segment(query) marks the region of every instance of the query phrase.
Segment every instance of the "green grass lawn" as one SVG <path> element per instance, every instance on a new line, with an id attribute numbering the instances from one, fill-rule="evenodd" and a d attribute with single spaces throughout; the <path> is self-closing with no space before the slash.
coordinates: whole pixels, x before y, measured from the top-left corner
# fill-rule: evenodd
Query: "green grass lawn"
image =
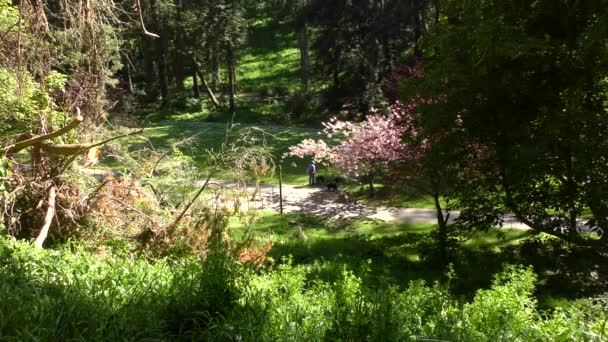
<path id="1" fill-rule="evenodd" d="M 257 126 L 264 129 L 266 142 L 277 163 L 282 163 L 283 179 L 286 184 L 307 184 L 306 166 L 309 161 L 296 158 L 280 159 L 288 148 L 306 138 L 316 138 L 317 129 L 292 126 L 294 120 L 308 124 L 313 121 L 292 117 L 291 108 L 287 103 L 292 95 L 298 94 L 300 87 L 300 58 L 297 41 L 292 25 L 280 23 L 267 17 L 267 12 L 261 11 L 249 15 L 252 19 L 248 25 L 247 42 L 239 53 L 237 72 L 238 85 L 237 106 L 236 113 L 230 113 L 226 109 L 214 110 L 202 92 L 201 99 L 195 99 L 187 94 L 175 94 L 175 104 L 164 109 L 152 106 L 141 110 L 140 114 L 146 127 L 145 135 L 156 149 L 162 150 L 183 139 L 194 136 L 193 143 L 180 149 L 185 154 L 192 157 L 195 164 L 204 171 L 210 171 L 209 149 L 217 151 L 225 140 L 226 123 L 231 122 L 242 124 L 233 131 L 232 138 L 247 128 Z M 131 138 L 117 143 L 129 144 L 131 151 L 147 146 L 148 144 Z M 310 105 L 302 115 L 306 117 L 319 116 L 316 105 Z M 103 165 L 119 169 L 125 168 L 115 160 L 107 157 Z M 313 77 L 312 92 L 322 89 L 324 85 Z M 278 184 L 278 169 L 275 175 L 266 177 L 264 181 Z M 221 103 L 226 103 L 228 98 L 220 92 L 216 93 Z M 228 173 L 219 173 L 217 178 L 228 178 Z M 225 68 L 220 73 L 225 77 Z M 311 55 L 311 63 L 315 59 Z"/>
<path id="2" fill-rule="evenodd" d="M 220 151 L 221 146 L 226 140 L 226 125 L 222 123 L 184 120 L 158 122 L 145 129 L 145 136 L 156 150 L 165 150 L 173 144 L 193 136 L 192 143 L 179 148 L 186 155 L 191 156 L 194 162 L 203 172 L 211 170 L 211 159 L 208 150 Z M 287 184 L 307 184 L 306 166 L 309 160 L 290 157 L 283 160 L 282 157 L 289 147 L 298 143 L 305 138 L 315 137 L 317 130 L 313 129 L 282 126 L 260 126 L 260 131 L 256 131 L 256 138 L 265 140 L 269 150 L 273 155 L 277 164 L 281 163 L 283 171 L 283 181 Z M 136 150 L 150 145 L 140 139 L 124 139 L 121 143 L 130 145 L 129 150 Z M 227 135 L 230 142 L 246 129 L 258 126 L 248 125 L 238 125 Z M 107 157 L 103 164 L 120 169 L 120 164 Z M 278 184 L 278 169 L 275 175 L 266 177 L 264 181 Z M 219 173 L 216 178 L 228 177 L 227 173 Z"/>
<path id="3" fill-rule="evenodd" d="M 257 92 L 269 90 L 275 92 L 287 91 L 292 94 L 300 90 L 300 54 L 298 46 L 298 41 L 295 35 L 295 25 L 291 23 L 280 23 L 267 17 L 267 13 L 262 12 L 251 15 L 255 18 L 248 26 L 247 42 L 240 52 L 239 64 L 237 70 L 240 90 L 247 92 Z M 324 77 L 315 77 L 314 72 L 319 69 L 315 67 L 314 49 L 310 48 L 309 57 L 313 74 L 311 80 L 311 87 L 313 91 L 323 89 L 327 82 L 320 79 Z M 315 33 L 314 29 L 310 29 L 309 36 L 311 43 Z"/>
<path id="4" fill-rule="evenodd" d="M 389 284 L 406 287 L 411 280 L 422 279 L 430 283 L 436 281 L 449 282 L 454 293 L 470 298 L 478 288 L 490 288 L 492 277 L 508 264 L 532 265 L 539 276 L 537 284 L 539 301 L 542 308 L 550 308 L 569 300 L 600 291 L 599 283 L 588 282 L 586 275 L 603 259 L 584 249 L 572 250 L 562 241 L 544 234 L 536 235 L 524 230 L 502 228 L 476 232 L 450 249 L 451 274 L 442 266 L 437 248 L 436 225 L 387 222 L 373 220 L 345 219 L 294 214 L 279 215 L 274 213 L 261 212 L 254 226 L 254 233 L 260 243 L 272 242 L 273 246 L 269 253 L 275 264 L 282 263 L 288 257 L 294 265 L 305 267 L 310 270 L 309 281 L 336 281 L 344 267 L 354 270 L 370 286 L 377 287 Z M 244 234 L 244 227 L 234 221 L 231 225 L 231 232 L 237 239 Z M 307 237 L 302 239 L 298 226 Z"/>
<path id="5" fill-rule="evenodd" d="M 383 206 L 403 208 L 418 208 L 435 209 L 435 206 L 433 197 L 429 195 L 410 188 L 411 189 L 397 189 L 389 190 L 383 183 L 374 183 L 375 190 L 374 194 L 371 194 L 367 185 L 364 186 L 350 183 L 352 184 L 345 184 L 343 187 L 353 194 L 359 202 L 374 206 Z M 444 209 L 446 208 L 446 204 L 442 198 L 441 204 Z"/>
<path id="6" fill-rule="evenodd" d="M 438 255 L 432 251 L 421 258 L 421 248 L 432 243 L 431 237 L 436 225 L 387 222 L 372 220 L 340 219 L 294 214 L 279 214 L 262 212 L 255 226 L 255 234 L 261 242 L 272 242 L 273 246 L 269 254 L 278 263 L 282 258 L 290 256 L 294 264 L 307 266 L 312 269 L 311 280 L 333 281 L 340 273 L 340 269 L 345 266 L 356 270 L 362 267 L 371 267 L 371 275 L 367 281 L 377 285 L 385 282 L 405 286 L 413 279 L 424 279 L 430 282 L 445 278 L 444 270 L 439 264 Z M 465 275 L 456 285 L 463 292 L 490 285 L 491 275 L 501 267 L 500 254 L 503 249 L 517 244 L 530 236 L 527 231 L 506 229 L 501 229 L 501 238 L 496 230 L 475 233 L 473 237 L 462 245 L 463 250 L 479 252 L 464 256 L 454 256 L 454 267 L 459 275 Z M 232 234 L 238 238 L 244 233 L 244 228 L 235 222 L 232 226 Z M 298 226 L 302 229 L 307 238 L 300 237 Z M 488 272 L 478 272 L 479 268 Z"/>
<path id="7" fill-rule="evenodd" d="M 210 150 L 218 152 L 226 139 L 227 123 L 197 120 L 195 115 L 191 113 L 179 113 L 169 116 L 169 120 L 148 123 L 144 136 L 149 139 L 149 143 L 139 138 L 130 138 L 121 140 L 115 143 L 128 145 L 131 152 L 151 145 L 160 152 L 167 149 L 172 145 L 192 136 L 192 142 L 179 148 L 183 154 L 191 157 L 197 167 L 201 170 L 203 175 L 212 169 L 212 159 L 209 154 Z M 241 134 L 251 128 L 257 128 L 255 135 L 261 145 L 264 140 L 270 153 L 274 156 L 276 164 L 282 166 L 283 183 L 287 184 L 300 185 L 309 183 L 305 168 L 311 160 L 294 157 L 282 158 L 289 148 L 307 138 L 320 139 L 319 129 L 278 125 L 267 125 L 237 124 L 228 135 L 228 141 L 232 141 Z M 339 187 L 349 191 L 361 202 L 371 205 L 410 208 L 427 208 L 434 209 L 434 203 L 431 196 L 401 189 L 391 194 L 382 183 L 375 183 L 376 191 L 372 197 L 367 186 L 362 186 L 354 182 L 346 182 Z M 334 177 L 342 175 L 333 168 L 318 164 L 318 175 L 330 180 Z M 103 160 L 102 167 L 109 167 L 121 171 L 125 166 L 111 157 Z M 278 167 L 275 173 L 264 178 L 264 182 L 278 184 Z M 226 172 L 220 172 L 215 178 L 229 179 L 230 175 Z"/>

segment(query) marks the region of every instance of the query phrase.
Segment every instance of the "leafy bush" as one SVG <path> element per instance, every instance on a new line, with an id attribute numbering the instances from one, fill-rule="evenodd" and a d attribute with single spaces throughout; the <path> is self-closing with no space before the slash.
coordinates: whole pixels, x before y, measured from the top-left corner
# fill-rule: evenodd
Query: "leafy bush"
<path id="1" fill-rule="evenodd" d="M 37 250 L 27 243 L 0 237 L 0 340 L 7 341 L 51 340 L 235 340 L 250 341 L 391 340 L 402 341 L 424 339 L 459 341 L 480 341 L 497 340 L 524 341 L 537 340 L 568 341 L 572 340 L 601 341 L 606 339 L 607 308 L 599 301 L 583 300 L 566 307 L 559 307 L 551 312 L 538 312 L 533 296 L 535 275 L 529 268 L 507 267 L 505 271 L 496 277 L 491 288 L 479 291 L 471 302 L 466 303 L 451 295 L 447 288 L 436 284 L 430 287 L 421 281 L 412 282 L 404 291 L 391 286 L 372 288 L 349 270 L 343 269 L 340 279 L 332 283 L 306 281 L 310 269 L 293 266 L 288 260 L 275 268 L 257 273 L 227 257 L 227 247 L 219 231 L 212 239 L 213 250 L 205 259 L 193 258 L 149 260 L 144 257 L 118 258 L 112 255 L 101 256 L 93 255 L 74 245 L 58 250 Z"/>

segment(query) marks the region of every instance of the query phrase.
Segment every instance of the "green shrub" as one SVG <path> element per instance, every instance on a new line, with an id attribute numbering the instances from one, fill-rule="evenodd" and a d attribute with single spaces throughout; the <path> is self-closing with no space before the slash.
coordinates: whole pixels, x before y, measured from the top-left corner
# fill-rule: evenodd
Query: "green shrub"
<path id="1" fill-rule="evenodd" d="M 374 288 L 345 268 L 336 282 L 309 282 L 310 267 L 293 266 L 288 259 L 275 268 L 257 273 L 229 258 L 222 230 L 217 230 L 210 243 L 213 247 L 205 259 L 186 257 L 176 260 L 167 259 L 151 260 L 144 256 L 119 258 L 112 255 L 100 256 L 89 253 L 74 244 L 58 250 L 38 250 L 28 243 L 5 237 L 0 238 L 0 341 L 63 340 L 111 341 L 170 340 L 310 341 L 333 340 L 401 341 L 420 340 L 479 341 L 602 341 L 606 339 L 607 311 L 603 301 L 581 300 L 569 306 L 557 308 L 551 312 L 538 313 L 533 295 L 535 275 L 529 268 L 508 267 L 495 278 L 491 288 L 480 290 L 469 303 L 451 295 L 447 288 L 439 285 L 429 286 L 421 281 L 412 282 L 404 291 L 388 285 Z"/>

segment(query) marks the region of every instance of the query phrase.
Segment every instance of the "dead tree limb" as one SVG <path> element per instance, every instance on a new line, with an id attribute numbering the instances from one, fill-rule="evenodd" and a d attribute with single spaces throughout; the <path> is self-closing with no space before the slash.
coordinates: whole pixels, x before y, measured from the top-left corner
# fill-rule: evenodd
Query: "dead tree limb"
<path id="1" fill-rule="evenodd" d="M 57 188 L 53 185 L 49 188 L 49 193 L 47 202 L 48 206 L 45 218 L 44 223 L 35 241 L 35 246 L 41 248 L 46 238 L 47 238 L 50 226 L 55 215 L 56 195 Z"/>
<path id="2" fill-rule="evenodd" d="M 205 181 L 203 185 L 196 194 L 186 206 L 183 210 L 173 222 L 169 225 L 167 230 L 170 231 L 174 230 L 190 208 L 196 201 L 198 198 L 206 188 L 212 176 L 214 175 L 217 168 L 215 170 L 211 172 Z"/>
<path id="3" fill-rule="evenodd" d="M 37 136 L 15 143 L 4 148 L 4 154 L 12 154 L 31 146 L 35 145 L 60 136 L 72 130 L 82 123 L 83 118 L 79 113 L 73 120 L 72 122 L 58 130 L 48 134 Z"/>
<path id="4" fill-rule="evenodd" d="M 206 92 L 212 103 L 216 109 L 220 109 L 221 105 L 215 96 L 213 92 L 205 78 L 201 71 L 201 69 L 197 62 L 195 65 L 197 74 L 198 74 L 202 82 Z"/>
<path id="5" fill-rule="evenodd" d="M 143 129 L 137 131 L 113 137 L 99 142 L 93 143 L 69 144 L 59 144 L 47 142 L 43 142 L 41 146 L 43 151 L 56 155 L 71 156 L 79 154 L 85 151 L 95 147 L 103 145 L 115 140 L 129 136 L 143 133 Z"/>
<path id="6" fill-rule="evenodd" d="M 148 31 L 147 30 L 144 23 L 143 17 L 141 4 L 140 0 L 137 0 L 136 2 L 136 6 L 138 10 L 138 13 L 141 26 L 144 33 L 144 34 L 155 38 L 159 38 L 160 36 L 154 33 L 152 33 Z"/>
<path id="7" fill-rule="evenodd" d="M 113 182 L 117 180 L 113 179 L 108 179 L 106 180 L 101 184 L 89 195 L 85 201 L 88 204 L 86 205 L 91 205 L 91 202 L 107 184 Z"/>

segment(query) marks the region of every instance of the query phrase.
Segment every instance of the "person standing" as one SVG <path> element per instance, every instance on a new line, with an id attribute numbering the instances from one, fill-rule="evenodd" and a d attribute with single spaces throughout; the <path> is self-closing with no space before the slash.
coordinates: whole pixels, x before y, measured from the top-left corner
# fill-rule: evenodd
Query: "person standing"
<path id="1" fill-rule="evenodd" d="M 309 186 L 311 186 L 315 184 L 316 166 L 314 160 L 308 165 L 307 170 L 307 172 L 309 176 Z"/>

